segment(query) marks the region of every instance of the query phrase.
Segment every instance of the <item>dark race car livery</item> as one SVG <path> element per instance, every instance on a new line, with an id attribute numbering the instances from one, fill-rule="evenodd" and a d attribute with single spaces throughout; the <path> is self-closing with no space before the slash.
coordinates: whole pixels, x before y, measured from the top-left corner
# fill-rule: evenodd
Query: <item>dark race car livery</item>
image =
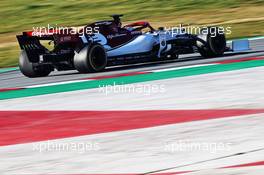
<path id="1" fill-rule="evenodd" d="M 19 61 L 19 66 L 22 73 L 28 77 L 40 77 L 47 76 L 55 69 L 59 71 L 66 70 L 77 70 L 81 73 L 96 72 L 104 70 L 108 66 L 131 64 L 142 62 L 168 60 L 178 59 L 178 55 L 198 52 L 204 57 L 213 57 L 222 55 L 227 51 L 225 35 L 220 33 L 212 37 L 211 33 L 195 35 L 176 30 L 164 30 L 164 28 L 160 28 L 156 30 L 147 22 L 143 21 L 137 22 L 123 26 L 120 19 L 121 15 L 113 15 L 113 20 L 96 22 L 88 25 L 76 33 L 67 33 L 62 30 L 57 30 L 39 35 L 33 32 L 25 32 L 17 37 L 21 50 Z M 49 40 L 54 43 L 54 49 L 48 50 L 40 41 L 42 40 Z M 83 31 L 92 31 L 92 33 L 88 33 Z"/>

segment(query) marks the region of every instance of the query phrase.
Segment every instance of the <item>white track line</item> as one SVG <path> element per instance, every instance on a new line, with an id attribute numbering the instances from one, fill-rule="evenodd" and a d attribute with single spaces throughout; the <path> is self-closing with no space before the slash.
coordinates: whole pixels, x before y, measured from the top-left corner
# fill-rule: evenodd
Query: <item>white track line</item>
<path id="1" fill-rule="evenodd" d="M 160 69 L 154 70 L 149 71 L 151 72 L 162 72 L 166 71 L 179 70 L 188 68 L 201 67 L 215 65 L 219 64 L 218 63 L 214 63 L 212 64 L 201 64 L 195 65 L 185 66 L 172 68 Z"/>
<path id="2" fill-rule="evenodd" d="M 86 110 L 150 110 L 154 109 L 158 110 L 181 109 L 208 109 L 231 108 L 264 108 L 264 98 L 263 94 L 264 84 L 264 77 L 259 75 L 264 75 L 264 67 L 259 67 L 257 68 L 245 69 L 241 70 L 215 73 L 193 76 L 160 80 L 140 83 L 130 84 L 135 90 L 140 84 L 140 87 L 156 87 L 155 91 L 148 89 L 144 92 L 131 91 L 109 88 L 100 88 L 45 95 L 23 98 L 5 100 L 1 100 L 0 106 L 0 110 Z M 127 85 L 122 85 L 127 87 Z"/>
<path id="3" fill-rule="evenodd" d="M 83 82 L 92 81 L 90 80 L 73 80 L 71 81 L 58 82 L 54 83 L 43 84 L 35 85 L 27 86 L 24 88 L 30 88 L 43 87 L 57 85 L 67 84 L 74 83 Z"/>

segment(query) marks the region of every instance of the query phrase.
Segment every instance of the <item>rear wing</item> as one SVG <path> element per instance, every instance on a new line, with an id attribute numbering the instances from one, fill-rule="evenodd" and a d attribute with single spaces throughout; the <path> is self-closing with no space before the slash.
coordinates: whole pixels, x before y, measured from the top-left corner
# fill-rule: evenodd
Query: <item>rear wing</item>
<path id="1" fill-rule="evenodd" d="M 20 47 L 22 51 L 23 50 L 29 50 L 42 49 L 46 48 L 42 45 L 41 45 L 40 41 L 41 39 L 46 40 L 53 40 L 53 37 L 49 36 L 50 37 L 42 37 L 42 38 L 34 36 L 30 36 L 26 35 L 27 34 L 23 32 L 23 35 L 18 35 L 16 36 Z"/>
<path id="2" fill-rule="evenodd" d="M 22 35 L 18 35 L 16 36 L 21 50 L 31 51 L 32 50 L 37 50 L 43 52 L 48 50 L 42 45 L 40 41 L 43 40 L 49 40 L 54 42 L 54 49 L 58 48 L 58 47 L 62 48 L 65 47 L 69 48 L 69 47 L 78 51 L 79 50 L 83 48 L 85 43 L 83 41 L 80 37 L 79 34 L 65 34 L 61 32 L 57 31 L 47 32 L 36 32 L 30 31 L 28 32 L 23 32 Z"/>

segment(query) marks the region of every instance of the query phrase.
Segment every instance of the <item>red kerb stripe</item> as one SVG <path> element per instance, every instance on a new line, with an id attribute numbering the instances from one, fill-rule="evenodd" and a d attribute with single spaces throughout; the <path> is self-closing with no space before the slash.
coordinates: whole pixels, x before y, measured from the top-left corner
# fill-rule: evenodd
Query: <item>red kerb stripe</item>
<path id="1" fill-rule="evenodd" d="M 238 109 L 231 109 L 229 110 L 169 110 L 135 111 L 30 111 L 0 111 L 0 145 L 6 145 L 39 141 L 85 135 L 127 130 L 151 127 L 172 124 L 187 122 L 221 118 L 253 114 L 260 113 L 264 113 L 264 109 L 254 109 L 250 110 Z"/>

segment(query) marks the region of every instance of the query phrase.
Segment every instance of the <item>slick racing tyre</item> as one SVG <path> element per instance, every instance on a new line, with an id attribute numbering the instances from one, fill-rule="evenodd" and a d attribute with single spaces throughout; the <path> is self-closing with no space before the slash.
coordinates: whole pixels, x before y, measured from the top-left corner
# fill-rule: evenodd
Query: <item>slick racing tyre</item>
<path id="1" fill-rule="evenodd" d="M 210 28 L 207 28 L 208 34 L 204 34 L 198 35 L 198 37 L 206 42 L 206 44 L 202 43 L 199 41 L 197 41 L 198 50 L 201 55 L 202 56 L 206 58 L 222 56 L 224 53 L 226 49 L 226 39 L 224 34 L 220 34 L 217 27 L 212 28 L 208 27 Z"/>
<path id="2" fill-rule="evenodd" d="M 48 67 L 42 66 L 34 66 L 34 65 L 29 59 L 26 51 L 24 50 L 22 50 L 20 54 L 19 61 L 19 68 L 22 73 L 26 76 L 30 78 L 39 77 L 44 77 L 49 75 L 52 70 Z"/>
<path id="3" fill-rule="evenodd" d="M 99 44 L 95 44 L 93 45 L 84 47 L 79 53 L 75 52 L 74 59 L 74 65 L 77 70 L 81 73 L 99 72 L 105 69 L 105 68 L 107 64 L 107 55 L 105 50 L 103 46 Z"/>

